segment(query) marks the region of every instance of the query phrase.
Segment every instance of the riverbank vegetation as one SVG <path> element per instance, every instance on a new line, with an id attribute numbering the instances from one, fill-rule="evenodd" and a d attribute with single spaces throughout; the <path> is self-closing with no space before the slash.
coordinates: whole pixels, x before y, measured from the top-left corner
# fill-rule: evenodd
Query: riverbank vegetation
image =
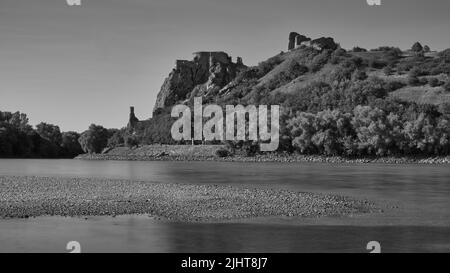
<path id="1" fill-rule="evenodd" d="M 38 124 L 34 127 L 29 124 L 29 120 L 26 114 L 18 112 L 4 112 L 0 111 L 0 158 L 73 158 L 83 153 L 101 153 L 108 144 L 108 140 L 112 138 L 118 130 L 112 129 L 106 129 L 101 126 L 91 125 L 88 130 L 81 134 L 73 131 L 66 132 L 62 132 L 58 126 L 42 122 Z"/>
<path id="2" fill-rule="evenodd" d="M 83 152 L 78 142 L 80 135 L 75 132 L 61 132 L 59 127 L 51 124 L 41 123 L 33 128 L 28 122 L 28 118 L 26 114 L 18 112 L 13 113 L 0 111 L 0 157 L 5 158 L 71 158 Z"/>

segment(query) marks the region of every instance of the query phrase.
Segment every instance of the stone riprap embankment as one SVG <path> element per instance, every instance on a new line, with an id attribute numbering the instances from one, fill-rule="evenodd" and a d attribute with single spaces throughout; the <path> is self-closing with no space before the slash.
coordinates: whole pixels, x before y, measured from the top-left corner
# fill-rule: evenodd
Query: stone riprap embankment
<path id="1" fill-rule="evenodd" d="M 252 156 L 234 155 L 226 157 L 218 157 L 215 152 L 220 149 L 225 149 L 224 145 L 198 145 L 194 146 L 188 145 L 148 145 L 133 149 L 122 147 L 115 148 L 104 154 L 87 154 L 78 156 L 77 159 L 94 160 L 109 160 L 132 161 L 211 161 L 234 162 L 288 162 L 311 163 L 332 163 L 367 164 L 371 163 L 382 164 L 450 164 L 450 156 L 444 157 L 376 157 L 350 158 L 335 156 L 308 155 L 281 153 L 269 153 Z"/>
<path id="2" fill-rule="evenodd" d="M 110 216 L 136 214 L 144 214 L 174 221 L 192 222 L 197 221 L 202 222 L 276 216 L 301 217 L 340 216 L 378 211 L 373 204 L 367 201 L 332 195 L 323 195 L 274 189 L 242 188 L 238 186 L 175 184 L 120 180 L 42 177 L 22 177 L 0 176 L 0 218 L 23 218 L 43 216 L 62 216 L 75 217 L 98 216 Z"/>

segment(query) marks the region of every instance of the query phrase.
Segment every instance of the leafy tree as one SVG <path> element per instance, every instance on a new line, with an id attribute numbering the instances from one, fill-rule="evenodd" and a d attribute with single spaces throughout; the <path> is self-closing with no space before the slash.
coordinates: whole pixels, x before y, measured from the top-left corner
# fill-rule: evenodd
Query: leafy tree
<path id="1" fill-rule="evenodd" d="M 395 149 L 395 141 L 401 139 L 401 129 L 402 123 L 398 116 L 394 114 L 387 115 L 385 112 L 377 108 L 373 108 L 369 106 L 357 106 L 354 111 L 354 116 L 352 122 L 353 127 L 357 135 L 358 152 L 361 154 L 384 156 L 392 153 Z"/>
<path id="2" fill-rule="evenodd" d="M 109 137 L 107 146 L 110 148 L 112 148 L 124 145 L 125 144 L 125 140 L 126 130 L 124 129 L 120 129 L 122 130 L 117 130 L 117 131 L 113 133 L 111 137 Z"/>
<path id="3" fill-rule="evenodd" d="M 344 153 L 347 140 L 353 134 L 350 121 L 350 115 L 344 114 L 338 110 L 333 111 L 327 110 L 316 114 L 306 113 L 300 113 L 288 121 L 288 127 L 293 138 L 292 145 L 302 153 L 307 154 L 312 154 L 316 153 L 330 155 L 338 155 Z"/>
<path id="4" fill-rule="evenodd" d="M 92 154 L 93 153 L 101 153 L 107 145 L 108 141 L 108 130 L 103 127 L 98 125 L 92 124 L 87 131 L 83 132 L 79 138 L 79 142 L 84 152 Z"/>
<path id="5" fill-rule="evenodd" d="M 419 52 L 423 51 L 424 48 L 423 47 L 419 42 L 416 42 L 412 47 L 412 51 L 415 52 Z"/>
<path id="6" fill-rule="evenodd" d="M 65 157 L 72 158 L 83 153 L 83 150 L 78 140 L 80 138 L 80 134 L 76 132 L 64 132 L 62 135 L 62 140 L 61 147 L 63 150 L 63 154 Z"/>
<path id="7" fill-rule="evenodd" d="M 11 114 L 9 121 L 10 124 L 20 131 L 27 133 L 28 132 L 32 131 L 32 127 L 29 124 L 29 120 L 26 114 L 18 112 L 14 112 L 16 113 Z"/>
<path id="8" fill-rule="evenodd" d="M 40 137 L 41 139 L 37 141 L 38 145 L 36 146 L 38 153 L 41 157 L 51 158 L 55 158 L 59 156 L 61 152 L 62 135 L 59 127 L 51 124 L 41 123 L 36 126 L 36 132 Z"/>
<path id="9" fill-rule="evenodd" d="M 43 123 L 41 123 L 36 126 L 36 132 L 44 139 L 56 145 L 60 146 L 62 141 L 62 135 L 59 127 L 51 124 Z"/>
<path id="10" fill-rule="evenodd" d="M 11 130 L 8 126 L 0 124 L 0 156 L 3 157 L 11 157 L 14 155 L 12 134 Z"/>

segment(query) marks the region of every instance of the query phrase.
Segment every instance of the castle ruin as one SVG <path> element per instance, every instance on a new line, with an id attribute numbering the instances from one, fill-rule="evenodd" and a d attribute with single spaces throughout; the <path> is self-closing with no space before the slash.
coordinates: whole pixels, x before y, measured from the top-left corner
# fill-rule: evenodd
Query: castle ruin
<path id="1" fill-rule="evenodd" d="M 220 51 L 202 51 L 193 53 L 193 60 L 177 60 L 173 70 L 165 81 L 158 95 L 154 109 L 154 113 L 169 106 L 172 106 L 180 102 L 182 103 L 194 96 L 205 96 L 221 89 L 237 76 L 238 72 L 246 68 L 241 57 L 237 57 L 236 64 L 227 53 Z"/>
<path id="2" fill-rule="evenodd" d="M 338 44 L 336 44 L 333 38 L 329 37 L 324 37 L 313 40 L 310 38 L 292 31 L 289 36 L 289 39 L 288 50 L 291 51 L 301 47 L 308 47 L 313 48 L 320 51 L 327 49 L 334 50 L 338 48 Z"/>

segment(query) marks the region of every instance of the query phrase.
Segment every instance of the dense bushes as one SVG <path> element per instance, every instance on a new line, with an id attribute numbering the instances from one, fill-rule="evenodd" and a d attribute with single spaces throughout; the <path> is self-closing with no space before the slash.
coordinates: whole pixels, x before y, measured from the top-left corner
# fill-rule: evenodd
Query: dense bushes
<path id="1" fill-rule="evenodd" d="M 450 121 L 442 117 L 436 119 L 424 113 L 420 113 L 416 118 L 408 120 L 397 114 L 368 106 L 357 106 L 352 113 L 345 113 L 339 110 L 332 111 L 328 110 L 315 114 L 307 113 L 299 113 L 288 121 L 288 126 L 292 139 L 293 146 L 302 153 L 314 154 L 337 155 L 353 156 L 370 155 L 376 156 L 421 154 L 426 155 L 447 155 L 450 151 Z"/>
<path id="2" fill-rule="evenodd" d="M 230 156 L 230 152 L 226 149 L 218 149 L 215 153 L 217 157 L 224 158 Z"/>

